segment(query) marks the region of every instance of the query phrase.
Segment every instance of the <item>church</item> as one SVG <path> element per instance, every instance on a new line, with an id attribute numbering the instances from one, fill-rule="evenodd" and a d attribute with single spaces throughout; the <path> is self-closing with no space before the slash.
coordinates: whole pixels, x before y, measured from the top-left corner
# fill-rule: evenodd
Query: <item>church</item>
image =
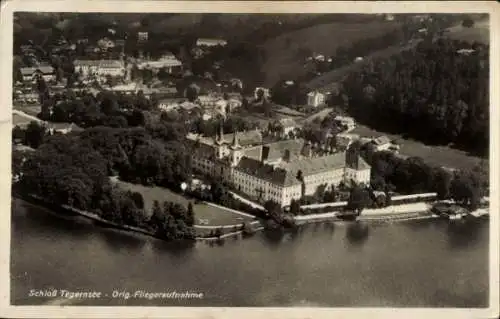
<path id="1" fill-rule="evenodd" d="M 371 167 L 359 156 L 350 156 L 345 152 L 338 152 L 326 146 L 315 146 L 301 139 L 289 139 L 265 143 L 260 130 L 255 130 L 230 134 L 224 134 L 222 125 L 219 132 L 214 138 L 201 136 L 197 134 L 188 134 L 187 139 L 193 150 L 192 164 L 194 169 L 204 174 L 219 177 L 247 196 L 262 203 L 271 200 L 279 204 L 283 207 L 290 205 L 292 199 L 297 200 L 304 196 L 314 195 L 319 185 L 336 186 L 343 182 L 369 183 Z"/>

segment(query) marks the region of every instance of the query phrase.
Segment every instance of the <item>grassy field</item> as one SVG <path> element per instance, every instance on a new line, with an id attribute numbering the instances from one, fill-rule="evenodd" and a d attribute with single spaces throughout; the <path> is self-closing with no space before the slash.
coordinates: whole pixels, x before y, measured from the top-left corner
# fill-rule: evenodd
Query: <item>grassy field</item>
<path id="1" fill-rule="evenodd" d="M 14 105 L 13 108 L 20 111 L 25 112 L 25 113 L 33 116 L 37 116 L 41 111 L 41 106 L 39 105 L 34 105 L 18 106 Z"/>
<path id="2" fill-rule="evenodd" d="M 133 184 L 113 179 L 111 180 L 123 189 L 141 193 L 144 199 L 146 210 L 151 213 L 154 201 L 157 200 L 161 203 L 164 201 L 172 201 L 186 206 L 190 202 L 192 203 L 195 214 L 195 224 L 199 224 L 200 219 L 207 221 L 206 225 L 208 226 L 231 225 L 238 224 L 244 221 L 250 221 L 254 219 L 225 210 L 203 204 L 195 204 L 194 200 L 191 200 L 179 194 L 173 192 L 165 188 L 157 187 L 150 187 L 137 184 Z"/>
<path id="3" fill-rule="evenodd" d="M 429 146 L 417 141 L 403 138 L 401 135 L 389 134 L 371 129 L 363 125 L 358 124 L 356 128 L 349 133 L 358 134 L 367 137 L 371 136 L 376 137 L 383 135 L 387 136 L 391 139 L 399 140 L 401 145 L 400 154 L 412 157 L 417 156 L 422 158 L 427 162 L 439 166 L 444 166 L 449 168 L 462 169 L 470 169 L 476 165 L 481 161 L 481 158 L 469 155 L 465 152 L 445 146 Z"/>
<path id="4" fill-rule="evenodd" d="M 448 29 L 447 37 L 454 39 L 466 41 L 471 42 L 477 41 L 482 43 L 489 44 L 490 40 L 489 39 L 489 20 L 483 20 L 481 21 L 476 21 L 473 27 L 469 28 L 466 28 L 461 25 L 454 26 Z"/>
<path id="5" fill-rule="evenodd" d="M 13 125 L 26 125 L 33 121 L 34 120 L 27 117 L 17 114 L 13 114 L 12 117 Z"/>
<path id="6" fill-rule="evenodd" d="M 266 85 L 271 85 L 282 79 L 295 78 L 305 72 L 303 64 L 305 57 L 301 56 L 301 51 L 306 50 L 327 56 L 333 55 L 338 47 L 348 47 L 354 42 L 367 38 L 375 37 L 395 29 L 399 26 L 399 22 L 377 21 L 366 23 L 333 23 L 321 24 L 291 32 L 282 35 L 264 42 L 261 47 L 265 52 L 267 60 L 263 66 L 263 70 L 266 74 Z"/>

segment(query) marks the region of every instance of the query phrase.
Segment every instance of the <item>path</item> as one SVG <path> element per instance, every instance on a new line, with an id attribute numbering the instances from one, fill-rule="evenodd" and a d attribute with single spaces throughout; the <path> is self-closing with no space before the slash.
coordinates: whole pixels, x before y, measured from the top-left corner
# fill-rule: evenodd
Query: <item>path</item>
<path id="1" fill-rule="evenodd" d="M 13 109 L 12 112 L 13 114 L 27 118 L 33 121 L 39 122 L 43 122 L 42 120 L 34 116 L 28 114 L 22 111 Z"/>
<path id="2" fill-rule="evenodd" d="M 396 215 L 416 214 L 426 212 L 430 210 L 431 204 L 424 202 L 417 203 L 405 204 L 399 205 L 395 205 L 382 208 L 374 209 L 364 209 L 359 217 L 368 217 L 371 219 L 375 217 L 382 217 L 384 218 L 398 216 Z M 303 221 L 319 219 L 328 218 L 333 218 L 337 216 L 338 211 L 324 213 L 305 215 L 300 215 L 295 217 L 295 221 Z"/>
<path id="3" fill-rule="evenodd" d="M 233 197 L 250 206 L 257 209 L 264 211 L 266 211 L 266 210 L 263 206 L 249 200 L 231 191 L 228 192 L 233 196 Z"/>

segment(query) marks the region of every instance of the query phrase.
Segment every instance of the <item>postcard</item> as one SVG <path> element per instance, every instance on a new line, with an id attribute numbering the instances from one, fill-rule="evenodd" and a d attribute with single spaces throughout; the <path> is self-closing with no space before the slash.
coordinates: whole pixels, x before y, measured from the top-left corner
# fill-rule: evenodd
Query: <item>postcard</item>
<path id="1" fill-rule="evenodd" d="M 1 86 L 2 151 L 0 188 L 3 204 L 0 315 L 15 318 L 44 317 L 53 318 L 243 318 L 422 317 L 478 318 L 499 316 L 498 202 L 499 82 L 498 5 L 491 2 L 285 1 L 42 1 L 8 1 L 1 6 L 1 67 L 5 74 Z"/>

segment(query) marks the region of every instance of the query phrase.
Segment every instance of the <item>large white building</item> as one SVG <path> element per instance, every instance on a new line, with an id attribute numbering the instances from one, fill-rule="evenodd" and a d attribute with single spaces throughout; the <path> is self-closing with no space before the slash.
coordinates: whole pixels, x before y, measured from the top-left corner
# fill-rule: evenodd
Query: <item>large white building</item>
<path id="1" fill-rule="evenodd" d="M 123 61 L 117 60 L 75 60 L 74 63 L 75 71 L 79 73 L 84 77 L 93 76 L 104 76 L 108 75 L 113 76 L 125 76 L 125 67 Z"/>
<path id="2" fill-rule="evenodd" d="M 220 177 L 240 191 L 255 199 L 263 202 L 272 200 L 283 206 L 288 206 L 293 199 L 299 199 L 304 196 L 314 195 L 319 185 L 337 185 L 343 182 L 369 183 L 371 168 L 360 156 L 353 157 L 345 152 L 334 153 L 326 148 L 321 149 L 315 149 L 308 143 L 301 139 L 286 140 L 264 144 L 259 130 L 230 134 L 223 134 L 222 129 L 215 138 L 209 138 L 193 134 L 188 134 L 187 139 L 193 147 L 193 167 L 200 172 L 212 176 Z"/>

